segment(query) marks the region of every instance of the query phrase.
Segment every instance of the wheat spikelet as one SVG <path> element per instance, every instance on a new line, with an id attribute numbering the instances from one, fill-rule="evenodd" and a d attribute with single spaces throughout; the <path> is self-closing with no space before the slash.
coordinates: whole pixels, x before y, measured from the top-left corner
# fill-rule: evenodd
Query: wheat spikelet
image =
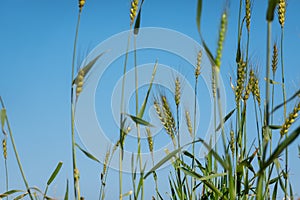
<path id="1" fill-rule="evenodd" d="M 293 111 L 289 114 L 288 118 L 287 118 L 282 126 L 281 130 L 280 131 L 281 136 L 285 135 L 288 131 L 290 127 L 295 121 L 295 120 L 298 116 L 298 112 L 300 111 L 300 102 L 294 107 Z"/>
<path id="2" fill-rule="evenodd" d="M 246 12 L 246 23 L 247 31 L 250 32 L 250 28 L 251 16 L 251 4 L 250 0 L 245 0 Z"/>
<path id="3" fill-rule="evenodd" d="M 176 132 L 176 127 L 174 118 L 172 113 L 168 102 L 166 96 L 164 96 L 162 95 L 161 97 L 163 110 L 164 114 L 165 118 L 166 116 L 166 121 L 168 126 L 171 130 L 173 133 L 174 135 Z"/>
<path id="4" fill-rule="evenodd" d="M 215 72 L 214 68 L 216 67 L 213 67 L 212 76 L 212 89 L 214 99 L 216 96 L 216 83 L 215 76 Z"/>
<path id="5" fill-rule="evenodd" d="M 283 29 L 285 21 L 286 5 L 286 1 L 284 0 L 279 0 L 278 9 L 278 19 L 280 24 Z"/>
<path id="6" fill-rule="evenodd" d="M 171 138 L 174 145 L 174 146 L 176 145 L 175 136 L 176 128 L 174 119 L 168 103 L 165 96 L 162 95 L 161 97 L 162 105 L 161 107 L 160 104 L 157 99 L 154 102 L 154 106 L 157 114 L 166 132 Z"/>
<path id="7" fill-rule="evenodd" d="M 277 69 L 278 59 L 278 49 L 276 44 L 273 45 L 273 49 L 272 64 L 272 69 L 273 73 L 275 73 Z"/>
<path id="8" fill-rule="evenodd" d="M 201 71 L 201 66 L 202 56 L 202 52 L 200 49 L 197 56 L 197 60 L 195 72 L 195 77 L 197 80 L 201 72 L 200 69 Z"/>
<path id="9" fill-rule="evenodd" d="M 76 167 L 74 170 L 74 179 L 78 182 L 80 177 L 79 172 L 79 171 Z"/>
<path id="10" fill-rule="evenodd" d="M 218 44 L 217 53 L 216 57 L 215 62 L 216 65 L 218 70 L 220 70 L 221 62 L 222 53 L 223 47 L 223 43 L 224 41 L 227 28 L 227 15 L 226 11 L 224 12 L 223 13 L 221 17 L 221 22 L 219 31 L 219 35 Z"/>
<path id="11" fill-rule="evenodd" d="M 179 77 L 176 77 L 175 82 L 175 103 L 177 107 L 178 107 L 178 106 L 180 103 L 181 89 Z"/>
<path id="12" fill-rule="evenodd" d="M 77 79 L 76 92 L 76 100 L 82 91 L 84 82 L 84 78 L 85 74 L 83 69 L 81 69 L 78 73 Z"/>
<path id="13" fill-rule="evenodd" d="M 234 132 L 232 129 L 230 132 L 230 147 L 232 154 L 233 155 L 234 155 L 235 147 L 235 141 Z"/>
<path id="14" fill-rule="evenodd" d="M 85 4 L 85 0 L 79 0 L 79 11 L 81 12 L 83 7 Z"/>
<path id="15" fill-rule="evenodd" d="M 259 85 L 259 81 L 257 77 L 258 76 L 254 76 L 254 81 L 252 89 L 252 93 L 255 97 L 259 105 L 260 105 L 261 101 L 260 92 Z"/>
<path id="16" fill-rule="evenodd" d="M 245 102 L 247 101 L 251 92 L 255 81 L 254 73 L 255 72 L 251 69 L 249 73 L 249 78 L 245 91 L 244 96 L 243 98 Z"/>
<path id="17" fill-rule="evenodd" d="M 243 62 L 238 63 L 237 76 L 237 85 L 235 91 L 235 96 L 236 104 L 238 105 L 241 99 L 242 94 L 244 89 L 244 85 L 246 70 L 246 62 L 241 61 Z"/>
<path id="18" fill-rule="evenodd" d="M 154 147 L 153 138 L 150 130 L 148 127 L 146 128 L 147 138 L 148 144 L 150 152 L 153 153 Z"/>
<path id="19" fill-rule="evenodd" d="M 166 130 L 167 128 L 167 124 L 165 120 L 165 116 L 164 118 L 163 114 L 161 110 L 161 107 L 156 99 L 154 102 L 154 107 L 159 118 L 159 119 Z"/>
<path id="20" fill-rule="evenodd" d="M 131 2 L 130 15 L 130 24 L 132 25 L 135 19 L 137 12 L 138 4 L 138 0 L 134 0 Z"/>
<path id="21" fill-rule="evenodd" d="M 109 148 L 106 152 L 104 161 L 103 165 L 103 169 L 101 175 L 101 179 L 103 182 L 103 179 L 107 170 L 108 163 L 110 155 L 110 150 Z"/>
<path id="22" fill-rule="evenodd" d="M 3 139 L 2 141 L 3 153 L 4 159 L 7 159 L 7 143 L 6 139 Z"/>
<path id="23" fill-rule="evenodd" d="M 188 131 L 191 137 L 193 137 L 193 131 L 192 124 L 189 112 L 187 110 L 185 113 L 187 128 L 188 126 Z"/>

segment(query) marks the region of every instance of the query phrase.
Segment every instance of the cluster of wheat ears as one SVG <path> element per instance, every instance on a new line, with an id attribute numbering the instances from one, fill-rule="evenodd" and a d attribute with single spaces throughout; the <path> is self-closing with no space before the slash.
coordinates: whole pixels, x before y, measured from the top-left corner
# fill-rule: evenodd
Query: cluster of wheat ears
<path id="1" fill-rule="evenodd" d="M 265 75 L 265 92 L 262 96 L 260 88 L 260 80 L 257 74 L 257 70 L 249 60 L 249 50 L 251 27 L 252 0 L 240 1 L 237 30 L 236 69 L 236 83 L 231 85 L 236 106 L 227 114 L 223 114 L 219 89 L 219 79 L 221 67 L 223 44 L 226 38 L 228 19 L 228 5 L 221 13 L 217 46 L 215 56 L 203 38 L 201 24 L 202 1 L 198 0 L 196 12 L 196 22 L 203 50 L 198 51 L 194 74 L 195 82 L 194 88 L 195 96 L 193 109 L 184 111 L 187 131 L 192 139 L 191 143 L 180 147 L 180 131 L 179 109 L 181 105 L 181 81 L 179 77 L 174 78 L 174 98 L 170 99 L 163 93 L 156 94 L 153 103 L 156 112 L 165 132 L 171 138 L 175 150 L 166 152 L 166 156 L 156 163 L 153 158 L 154 144 L 152 136 L 150 123 L 143 118 L 148 99 L 159 63 L 155 64 L 146 97 L 140 106 L 138 99 L 138 73 L 136 59 L 136 50 L 134 50 L 136 115 L 125 114 L 124 97 L 124 87 L 126 83 L 126 76 L 129 44 L 133 33 L 134 43 L 138 36 L 141 23 L 141 16 L 144 0 L 132 0 L 129 14 L 131 35 L 128 36 L 128 46 L 124 62 L 120 111 L 119 141 L 105 153 L 105 159 L 100 177 L 99 199 L 105 199 L 105 191 L 110 162 L 116 151 L 119 151 L 119 199 L 144 199 L 146 188 L 144 184 L 145 180 L 152 177 L 155 183 L 152 199 L 161 199 L 165 198 L 185 200 L 190 199 L 275 199 L 280 195 L 284 195 L 284 199 L 294 199 L 292 185 L 289 178 L 289 161 L 288 146 L 300 135 L 300 126 L 291 127 L 297 119 L 300 108 L 300 89 L 290 97 L 286 96 L 284 77 L 284 60 L 283 53 L 285 16 L 286 12 L 286 0 L 269 0 L 266 15 L 267 32 L 266 45 L 267 45 Z M 2 131 L 5 136 L 2 142 L 6 173 L 6 192 L 0 194 L 0 198 L 18 195 L 13 199 L 21 199 L 26 196 L 32 199 L 54 199 L 47 194 L 48 188 L 59 172 L 62 166 L 62 161 L 58 164 L 48 180 L 44 192 L 36 187 L 31 187 L 28 183 L 20 161 L 2 98 L 0 98 L 2 106 L 1 115 L 1 123 Z M 217 146 L 211 147 L 212 141 L 208 142 L 196 137 L 196 104 L 198 80 L 201 75 L 202 65 L 201 61 L 204 54 L 208 56 L 212 69 L 212 85 L 214 108 L 214 135 L 221 134 L 221 151 Z M 100 163 L 98 159 L 76 143 L 75 138 L 74 118 L 76 103 L 83 89 L 87 76 L 96 62 L 103 54 L 99 55 L 93 60 L 76 72 L 75 65 L 80 18 L 85 6 L 85 0 L 79 0 L 78 21 L 75 36 L 72 67 L 71 100 L 71 130 L 72 148 L 73 178 L 72 182 L 75 199 L 84 199 L 80 191 L 80 172 L 77 166 L 76 157 L 76 149 L 80 150 L 89 158 Z M 132 190 L 123 192 L 123 154 L 126 137 L 133 127 L 137 130 L 137 157 L 131 161 L 132 175 Z M 11 142 L 13 149 L 25 186 L 27 190 L 8 190 L 7 145 L 8 138 Z M 145 126 L 149 149 L 152 155 L 152 168 L 146 172 L 142 161 L 141 150 L 141 126 Z M 169 179 L 169 191 L 164 191 L 157 186 L 159 178 L 156 173 L 162 165 L 172 160 Z M 257 136 L 255 143 L 249 146 L 246 124 L 254 119 L 248 119 L 249 108 L 254 110 Z M 272 33 L 271 28 L 276 11 L 281 30 L 280 45 L 271 42 Z M 204 160 L 199 160 L 195 154 L 195 143 L 200 143 L 209 150 Z M 273 124 L 274 113 L 282 115 L 282 124 Z M 282 94 L 282 102 L 276 106 L 274 100 L 275 92 Z M 69 198 L 69 184 L 67 184 L 64 200 Z M 290 103 L 295 103 L 294 108 L 289 112 L 286 106 Z M 281 69 L 281 80 L 276 77 L 277 69 Z M 281 133 L 279 139 L 275 141 L 273 134 Z M 183 150 L 187 145 L 192 146 L 191 151 Z M 231 125 L 229 129 L 223 127 L 231 120 Z M 128 120 L 134 121 L 134 127 L 129 126 Z M 247 45 L 244 51 L 241 46 L 242 42 Z M 215 124 L 218 118 L 221 124 Z M 246 105 L 253 98 L 253 103 Z M 276 83 L 282 87 L 275 87 Z M 135 172 L 138 168 L 140 173 Z"/>

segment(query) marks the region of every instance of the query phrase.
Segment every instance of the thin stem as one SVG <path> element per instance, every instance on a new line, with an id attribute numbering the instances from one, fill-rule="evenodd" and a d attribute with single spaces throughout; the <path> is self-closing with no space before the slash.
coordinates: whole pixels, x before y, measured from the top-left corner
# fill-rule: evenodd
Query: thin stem
<path id="1" fill-rule="evenodd" d="M 198 77 L 196 77 L 194 89 L 194 115 L 193 128 L 194 126 L 193 133 L 193 138 L 192 151 L 192 155 L 195 155 L 195 146 L 196 130 L 196 122 L 197 108 L 196 110 L 197 106 L 197 91 L 198 81 Z M 196 180 L 197 179 L 193 178 L 191 180 L 191 191 L 193 191 L 194 185 L 195 187 Z M 192 169 L 195 170 L 195 159 L 193 156 L 192 163 Z M 192 192 L 192 196 L 192 200 L 196 198 L 196 196 L 195 192 Z"/>
<path id="2" fill-rule="evenodd" d="M 15 155 L 19 168 L 20 171 L 22 176 L 23 181 L 26 187 L 28 193 L 31 200 L 33 200 L 33 196 L 32 195 L 26 178 L 22 166 L 18 153 L 14 139 L 10 125 L 7 115 L 6 114 L 5 119 L 7 126 L 10 138 L 11 138 L 11 141 Z M 3 101 L 1 97 L 0 96 L 0 101 L 3 109 L 5 109 L 5 106 Z"/>
<path id="3" fill-rule="evenodd" d="M 75 122 L 74 124 L 75 116 L 75 110 L 74 99 L 73 101 L 74 94 L 73 83 L 71 83 L 71 127 L 72 147 L 72 156 L 73 170 L 74 190 L 75 199 L 81 200 L 80 199 L 80 188 L 79 184 L 78 171 L 76 163 L 75 135 Z M 75 64 L 76 56 L 77 44 L 79 29 L 81 12 L 79 10 L 78 17 L 76 28 L 74 43 L 73 51 L 72 66 L 72 77 L 71 82 L 73 82 L 75 75 Z"/>
<path id="4" fill-rule="evenodd" d="M 222 139 L 224 152 L 226 152 L 226 139 L 224 127 L 223 114 L 221 101 L 219 83 L 219 73 L 221 73 L 217 70 L 215 70 L 216 91 L 216 95 L 218 106 L 219 115 L 221 128 L 222 135 Z M 230 199 L 235 199 L 236 197 L 236 192 L 233 178 L 232 177 L 232 166 L 230 156 L 227 154 L 225 158 L 227 163 L 228 169 L 227 169 L 229 174 L 228 179 L 230 191 Z"/>
<path id="5" fill-rule="evenodd" d="M 125 85 L 126 77 L 127 65 L 128 57 L 129 45 L 130 47 L 131 25 L 130 28 L 130 32 L 128 36 L 127 47 L 125 57 L 123 73 L 122 84 L 121 100 L 120 111 L 120 126 L 123 124 L 123 115 L 125 111 L 124 100 Z M 122 157 L 122 153 L 123 149 L 122 148 L 122 144 L 120 144 L 120 149 L 119 160 L 119 196 L 120 200 L 122 200 L 123 196 L 122 191 L 122 162 L 123 158 Z M 122 128 L 124 127 L 120 127 L 120 139 L 120 143 L 122 142 L 121 137 L 122 139 Z"/>
<path id="6" fill-rule="evenodd" d="M 270 70 L 271 50 L 271 22 L 268 21 L 267 24 L 267 50 L 266 67 L 266 100 L 265 104 L 264 121 L 265 121 L 264 123 L 267 130 L 266 130 L 268 134 L 269 118 L 269 109 L 270 87 L 269 81 L 270 79 Z"/>
<path id="7" fill-rule="evenodd" d="M 8 184 L 9 186 L 8 179 L 8 172 L 7 159 L 5 159 L 5 166 L 6 180 L 6 191 L 8 191 Z M 8 196 L 6 199 L 8 200 Z"/>
<path id="8" fill-rule="evenodd" d="M 122 192 L 122 148 L 120 148 L 119 155 L 120 153 L 119 158 L 119 199 L 122 200 L 123 197 Z"/>
<path id="9" fill-rule="evenodd" d="M 138 91 L 138 77 L 137 60 L 137 52 L 136 48 L 137 44 L 136 43 L 136 39 L 137 35 L 134 34 L 134 58 L 135 76 L 135 91 L 136 109 L 136 116 L 138 115 L 139 109 L 139 103 L 138 96 L 139 98 Z M 141 172 L 143 167 L 142 164 L 141 147 L 141 139 L 140 126 L 137 122 L 136 124 L 137 130 L 138 147 L 138 151 L 139 165 Z M 144 179 L 142 179 L 141 194 L 141 199 L 143 200 L 144 198 Z"/>
<path id="10" fill-rule="evenodd" d="M 286 96 L 285 85 L 284 70 L 284 66 L 283 51 L 284 33 L 284 29 L 282 26 L 281 31 L 281 37 L 280 58 L 281 62 L 282 76 L 282 91 L 284 106 L 284 119 L 286 119 L 287 108 L 286 105 Z M 287 199 L 287 195 L 288 179 L 288 146 L 285 150 L 285 199 Z M 285 134 L 285 137 L 287 137 L 287 134 Z"/>

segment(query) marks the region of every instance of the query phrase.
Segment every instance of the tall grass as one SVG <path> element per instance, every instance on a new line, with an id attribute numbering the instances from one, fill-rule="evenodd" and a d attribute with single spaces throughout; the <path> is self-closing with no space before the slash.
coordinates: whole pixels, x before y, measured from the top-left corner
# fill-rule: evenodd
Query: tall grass
<path id="1" fill-rule="evenodd" d="M 283 51 L 286 4 L 285 0 L 271 0 L 267 1 L 266 22 L 266 64 L 262 68 L 265 72 L 265 94 L 261 93 L 261 81 L 253 64 L 248 57 L 251 50 L 251 28 L 256 26 L 251 20 L 253 2 L 249 0 L 239 1 L 236 47 L 236 84 L 232 85 L 234 106 L 228 114 L 221 105 L 220 78 L 223 69 L 222 60 L 230 11 L 227 3 L 219 16 L 220 21 L 215 56 L 204 39 L 201 21 L 203 5 L 201 0 L 197 0 L 196 23 L 203 50 L 197 52 L 194 73 L 194 104 L 191 110 L 185 110 L 185 122 L 188 130 L 183 130 L 180 118 L 180 109 L 183 105 L 181 80 L 177 76 L 174 80 L 174 98 L 170 99 L 163 91 L 154 94 L 153 106 L 165 132 L 173 143 L 174 150 L 170 152 L 166 149 L 166 156 L 156 163 L 154 158 L 155 144 L 151 130 L 151 124 L 144 119 L 145 106 L 150 104 L 149 97 L 153 92 L 152 87 L 158 66 L 158 62 L 155 63 L 147 92 L 140 106 L 139 81 L 137 42 L 141 20 L 141 12 L 144 1 L 132 0 L 129 12 L 129 24 L 130 32 L 128 36 L 123 71 L 120 110 L 119 140 L 105 152 L 105 158 L 100 176 L 99 199 L 109 199 L 105 191 L 110 165 L 114 155 L 119 150 L 119 199 L 145 199 L 146 179 L 151 175 L 156 185 L 152 199 L 164 199 L 162 194 L 166 193 L 170 199 L 182 200 L 191 199 L 276 199 L 280 193 L 284 194 L 285 199 L 293 199 L 293 191 L 289 176 L 288 146 L 297 139 L 300 133 L 300 126 L 293 126 L 298 117 L 300 110 L 299 90 L 287 100 L 284 76 L 284 56 Z M 0 194 L 0 199 L 18 193 L 17 200 L 28 195 L 30 199 L 37 199 L 38 194 L 44 199 L 52 199 L 47 194 L 48 188 L 55 178 L 62 167 L 62 162 L 58 163 L 47 182 L 44 192 L 36 187 L 30 187 L 25 176 L 17 150 L 2 98 L 0 97 L 2 107 L 1 114 L 1 123 L 2 131 L 5 136 L 2 143 L 6 174 L 6 192 Z M 100 163 L 94 156 L 79 146 L 75 140 L 75 111 L 77 100 L 81 93 L 88 74 L 95 63 L 104 53 L 99 55 L 76 72 L 75 67 L 80 20 L 85 1 L 80 0 L 73 51 L 71 79 L 71 129 L 73 180 L 74 199 L 85 199 L 81 195 L 79 180 L 79 171 L 77 167 L 76 148 L 83 152 L 88 158 Z M 202 59 L 205 55 L 209 58 L 212 74 L 211 78 L 213 95 L 213 115 L 214 123 L 213 136 L 209 142 L 197 137 L 200 133 L 197 129 L 197 110 L 198 88 L 202 67 Z M 126 137 L 132 128 L 129 124 L 129 120 L 134 121 L 137 134 L 137 155 L 132 154 L 131 165 L 131 172 L 132 188 L 128 191 L 123 191 L 123 170 L 124 148 Z M 130 56 L 129 52 L 132 36 L 134 45 L 135 97 L 135 114 L 126 113 L 125 100 L 125 94 L 127 67 Z M 7 158 L 7 140 L 11 140 L 13 149 L 26 190 L 9 190 Z M 168 161 L 172 161 L 168 179 L 169 191 L 163 191 L 159 186 L 160 177 L 156 173 Z M 280 50 L 271 41 L 273 33 L 272 29 L 276 7 L 278 12 L 278 18 L 281 29 Z M 147 140 L 152 162 L 145 164 L 142 159 L 142 144 L 141 140 L 142 126 L 146 127 Z M 275 96 L 278 92 L 275 87 L 275 76 L 279 58 L 281 66 L 281 88 L 282 102 L 277 102 Z M 209 151 L 203 160 L 196 156 L 196 143 L 200 143 Z M 192 141 L 187 144 L 181 144 L 180 140 L 184 131 L 190 134 Z M 273 124 L 275 115 L 284 119 L 281 125 Z M 257 140 L 250 143 L 248 139 L 250 134 L 257 135 Z M 292 110 L 288 113 L 287 104 L 296 101 Z M 69 199 L 69 188 L 67 180 L 65 199 Z M 153 166 L 149 171 L 145 171 L 146 164 Z M 248 124 L 256 124 L 256 129 L 250 129 Z M 280 156 L 285 151 L 285 159 L 282 163 Z M 242 50 L 242 43 L 246 43 L 246 51 Z M 253 109 L 255 120 L 249 117 Z M 272 134 L 280 134 L 278 141 Z M 217 141 L 218 135 L 221 135 L 221 141 Z M 184 149 L 191 146 L 191 152 Z M 247 35 L 243 35 L 245 28 Z"/>

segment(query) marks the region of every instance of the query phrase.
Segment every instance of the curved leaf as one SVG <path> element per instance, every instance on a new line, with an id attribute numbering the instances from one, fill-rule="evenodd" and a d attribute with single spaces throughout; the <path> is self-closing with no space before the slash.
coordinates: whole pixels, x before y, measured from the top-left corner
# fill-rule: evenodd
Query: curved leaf
<path id="1" fill-rule="evenodd" d="M 50 185 L 56 177 L 60 170 L 63 164 L 63 162 L 59 162 L 55 169 L 51 175 L 47 182 L 47 185 Z"/>
<path id="2" fill-rule="evenodd" d="M 4 193 L 0 194 L 0 198 L 2 198 L 6 197 L 15 193 L 23 192 L 25 191 L 19 190 L 10 190 Z"/>
<path id="3" fill-rule="evenodd" d="M 136 124 L 145 125 L 143 126 L 153 127 L 153 125 L 146 121 L 138 117 L 131 115 L 127 114 Z"/>
<path id="4" fill-rule="evenodd" d="M 94 156 L 88 152 L 86 151 L 82 148 L 76 143 L 75 145 L 80 149 L 78 150 L 80 150 L 89 158 L 99 163 L 101 162 Z"/>
<path id="5" fill-rule="evenodd" d="M 143 117 L 147 102 L 148 102 L 148 98 L 151 90 L 152 88 L 153 83 L 156 72 L 157 71 L 158 61 L 156 61 L 154 66 L 151 79 L 148 90 L 147 91 L 146 96 L 144 100 L 140 110 L 137 116 L 137 117 L 141 118 Z"/>

